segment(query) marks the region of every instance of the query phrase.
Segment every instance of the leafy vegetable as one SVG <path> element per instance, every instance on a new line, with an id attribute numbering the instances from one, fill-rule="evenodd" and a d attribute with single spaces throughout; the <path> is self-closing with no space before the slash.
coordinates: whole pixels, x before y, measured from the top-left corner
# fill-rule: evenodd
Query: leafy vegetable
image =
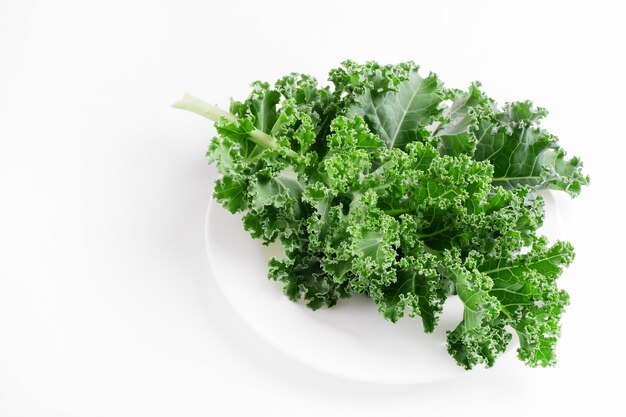
<path id="1" fill-rule="evenodd" d="M 232 101 L 229 113 L 188 95 L 173 106 L 190 110 L 214 120 L 218 135 L 211 142 L 207 155 L 210 162 L 216 163 L 221 176 L 215 185 L 214 196 L 229 212 L 244 212 L 244 228 L 265 243 L 280 241 L 286 256 L 269 262 L 269 278 L 283 283 L 285 294 L 293 301 L 303 300 L 313 309 L 333 305 L 357 292 L 368 295 L 386 319 L 395 322 L 406 314 L 421 319 L 425 332 L 433 332 L 447 296 L 458 295 L 465 308 L 459 325 L 448 332 L 448 352 L 467 370 L 477 364 L 491 366 L 508 345 L 514 331 L 520 340 L 519 358 L 531 366 L 554 365 L 560 318 L 569 299 L 566 292 L 558 288 L 555 281 L 574 256 L 572 247 L 563 241 L 550 245 L 546 238 L 536 235 L 544 217 L 543 200 L 534 191 L 547 188 L 564 191 L 575 197 L 589 181 L 578 158 L 566 159 L 556 137 L 538 126 L 546 111 L 527 102 L 511 102 L 500 108 L 474 82 L 467 91 L 446 88 L 433 73 L 423 78 L 413 62 L 384 66 L 371 62 L 361 65 L 348 60 L 329 74 L 334 88 L 320 86 L 312 76 L 293 73 L 278 80 L 273 88 L 268 83 L 254 82 L 252 94 L 243 102 Z"/>

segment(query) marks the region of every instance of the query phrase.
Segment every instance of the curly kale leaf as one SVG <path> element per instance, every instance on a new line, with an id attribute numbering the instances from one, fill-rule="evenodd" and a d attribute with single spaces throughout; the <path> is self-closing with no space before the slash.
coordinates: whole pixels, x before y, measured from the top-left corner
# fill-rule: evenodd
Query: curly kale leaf
<path id="1" fill-rule="evenodd" d="M 434 124 L 433 136 L 441 154 L 454 156 L 464 154 L 473 155 L 476 149 L 477 139 L 476 133 L 479 127 L 479 120 L 483 117 L 483 113 L 490 110 L 491 101 L 479 90 L 480 84 L 476 83 L 471 85 L 467 93 L 457 90 L 449 90 L 446 97 L 451 100 L 451 104 L 443 109 L 441 121 Z"/>
<path id="2" fill-rule="evenodd" d="M 498 355 L 504 352 L 511 339 L 511 334 L 506 331 L 505 327 L 506 323 L 501 316 L 501 306 L 497 298 L 490 294 L 494 282 L 489 277 L 474 270 L 469 270 L 463 267 L 458 259 L 454 259 L 448 252 L 449 272 L 452 277 L 457 292 L 464 305 L 463 319 L 456 329 L 448 332 L 448 351 L 456 360 L 458 364 L 468 369 L 479 363 L 483 363 L 488 367 L 493 365 Z"/>
<path id="3" fill-rule="evenodd" d="M 574 196 L 579 194 L 582 186 L 588 184 L 589 178 L 581 173 L 582 164 L 578 158 L 565 159 L 566 152 L 559 146 L 557 137 L 539 127 L 539 123 L 547 114 L 546 109 L 534 107 L 530 101 L 507 104 L 501 111 L 496 111 L 488 118 L 483 119 L 477 132 L 478 140 L 475 156 L 476 160 L 488 160 L 494 165 L 494 184 L 506 187 L 514 187 L 520 185 L 530 185 L 538 189 L 545 188 L 565 191 Z"/>
<path id="4" fill-rule="evenodd" d="M 556 364 L 555 345 L 560 333 L 560 317 L 569 301 L 567 293 L 556 286 L 556 280 L 562 272 L 563 268 L 572 262 L 574 255 L 572 246 L 565 242 L 558 242 L 549 247 L 546 238 L 537 238 L 533 243 L 531 252 L 507 261 L 494 259 L 481 265 L 478 269 L 493 280 L 492 295 L 497 298 L 510 326 L 515 330 L 520 340 L 519 358 L 532 366 L 548 366 Z"/>
<path id="5" fill-rule="evenodd" d="M 428 77 L 424 78 L 420 76 L 416 67 L 408 72 L 407 79 L 397 84 L 394 90 L 383 92 L 371 89 L 367 89 L 360 95 L 355 98 L 355 102 L 348 109 L 348 116 L 358 115 L 364 118 L 373 130 L 378 133 L 388 148 L 403 148 L 409 143 L 416 141 L 425 141 L 431 134 L 426 128 L 431 125 L 440 113 L 439 105 L 442 101 L 443 91 L 442 86 L 436 75 L 431 73 Z"/>
<path id="6" fill-rule="evenodd" d="M 174 106 L 190 110 L 213 120 L 218 134 L 210 143 L 207 156 L 221 174 L 214 187 L 214 198 L 232 213 L 243 212 L 243 227 L 265 244 L 278 241 L 284 249 L 284 257 L 269 261 L 269 278 L 282 284 L 285 295 L 293 301 L 304 301 L 309 308 L 330 307 L 358 292 L 369 297 L 385 319 L 395 322 L 404 316 L 420 317 L 424 331 L 433 332 L 447 298 L 456 295 L 464 305 L 458 326 L 447 331 L 447 350 L 460 366 L 469 369 L 477 365 L 492 366 L 516 334 L 519 341 L 518 357 L 530 366 L 554 366 L 561 317 L 570 299 L 555 282 L 573 259 L 573 248 L 565 241 L 551 244 L 537 232 L 544 219 L 543 199 L 535 193 L 541 189 L 563 190 L 575 197 L 589 181 L 578 158 L 567 159 L 556 137 L 539 126 L 547 111 L 526 102 L 510 103 L 501 108 L 474 83 L 466 91 L 446 88 L 434 73 L 422 78 L 413 62 L 390 65 L 347 61 L 329 73 L 330 86 L 322 86 L 310 75 L 291 73 L 274 83 L 254 82 L 248 99 L 231 102 L 230 113 L 188 95 Z"/>

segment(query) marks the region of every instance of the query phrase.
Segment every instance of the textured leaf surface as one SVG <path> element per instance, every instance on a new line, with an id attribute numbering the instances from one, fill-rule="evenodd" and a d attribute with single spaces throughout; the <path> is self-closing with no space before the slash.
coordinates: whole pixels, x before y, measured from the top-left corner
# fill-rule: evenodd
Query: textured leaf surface
<path id="1" fill-rule="evenodd" d="M 377 132 L 389 148 L 403 148 L 409 143 L 416 141 L 424 141 L 429 135 L 425 128 L 431 124 L 436 116 L 440 113 L 438 107 L 441 101 L 442 88 L 436 75 L 432 74 L 423 79 L 415 69 L 409 73 L 408 78 L 397 85 L 397 91 L 392 91 L 381 93 L 375 90 L 367 89 L 348 110 L 348 116 L 359 115 L 365 119 L 373 131 Z"/>
<path id="2" fill-rule="evenodd" d="M 531 102 L 517 102 L 508 105 L 501 111 L 482 121 L 477 133 L 478 141 L 475 156 L 476 160 L 488 160 L 494 165 L 494 184 L 510 188 L 522 185 L 528 185 L 538 188 L 546 188 L 565 191 L 574 196 L 579 194 L 583 185 L 587 185 L 590 179 L 582 173 L 582 164 L 578 158 L 565 159 L 566 153 L 558 144 L 557 138 L 538 126 L 538 122 L 548 113 L 543 109 L 533 107 Z"/>

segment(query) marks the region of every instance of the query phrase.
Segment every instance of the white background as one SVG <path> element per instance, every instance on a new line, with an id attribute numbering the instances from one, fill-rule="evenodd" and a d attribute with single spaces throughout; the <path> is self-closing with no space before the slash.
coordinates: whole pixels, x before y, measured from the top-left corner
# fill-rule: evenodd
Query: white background
<path id="1" fill-rule="evenodd" d="M 624 15 L 618 1 L 564 2 L 376 1 L 343 2 L 161 1 L 46 2 L 1 0 L 0 5 L 0 416 L 101 416 L 302 415 L 452 415 L 617 415 L 623 413 L 624 329 L 624 193 Z M 273 80 L 290 71 L 309 72 L 324 81 L 327 70 L 347 58 L 395 63 L 409 58 L 438 73 L 448 86 L 465 87 L 473 80 L 481 80 L 486 91 L 500 101 L 530 98 L 551 111 L 546 123 L 572 155 L 582 156 L 593 183 L 568 209 L 563 237 L 575 245 L 578 258 L 560 281 L 573 300 L 564 318 L 558 366 L 548 370 L 511 366 L 474 371 L 450 381 L 410 386 L 380 386 L 346 381 L 308 368 L 281 354 L 253 332 L 230 308 L 210 275 L 204 244 L 204 220 L 213 178 L 203 156 L 214 128 L 205 120 L 169 108 L 186 90 L 227 107 L 229 97 L 244 98 L 253 79 Z"/>

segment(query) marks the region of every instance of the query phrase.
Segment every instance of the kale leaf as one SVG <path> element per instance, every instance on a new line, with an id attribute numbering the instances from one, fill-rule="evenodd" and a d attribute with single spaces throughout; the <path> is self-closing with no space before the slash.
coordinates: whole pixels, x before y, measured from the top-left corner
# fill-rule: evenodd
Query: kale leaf
<path id="1" fill-rule="evenodd" d="M 243 227 L 266 244 L 280 241 L 286 256 L 270 260 L 268 278 L 282 283 L 285 295 L 294 301 L 305 301 L 310 308 L 330 307 L 358 292 L 369 296 L 385 319 L 395 322 L 405 315 L 420 317 L 425 332 L 433 332 L 448 296 L 458 296 L 465 310 L 457 328 L 448 330 L 448 351 L 458 364 L 468 369 L 478 364 L 492 366 L 516 333 L 520 343 L 517 356 L 531 367 L 555 365 L 555 345 L 560 333 L 560 318 L 569 301 L 567 293 L 556 286 L 556 280 L 575 257 L 572 246 L 566 242 L 550 243 L 536 232 L 544 220 L 543 198 L 535 192 L 542 189 L 562 190 L 575 197 L 589 181 L 578 158 L 567 159 L 556 137 L 539 126 L 547 112 L 528 101 L 508 103 L 501 108 L 474 83 L 466 91 L 446 88 L 434 73 L 423 77 L 413 62 L 390 65 L 346 61 L 328 75 L 332 86 L 321 86 L 310 75 L 291 73 L 273 85 L 256 81 L 247 100 L 231 102 L 229 113 L 189 95 L 173 105 L 213 119 L 218 135 L 211 140 L 207 156 L 220 172 L 213 195 L 229 212 L 244 212 Z"/>

